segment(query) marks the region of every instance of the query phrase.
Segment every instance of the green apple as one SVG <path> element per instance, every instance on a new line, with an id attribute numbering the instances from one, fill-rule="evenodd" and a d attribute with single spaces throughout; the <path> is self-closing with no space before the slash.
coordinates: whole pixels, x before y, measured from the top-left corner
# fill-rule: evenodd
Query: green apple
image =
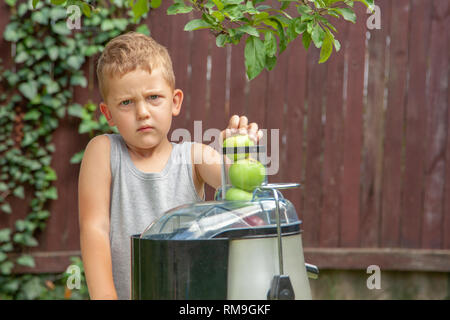
<path id="1" fill-rule="evenodd" d="M 229 188 L 226 193 L 225 198 L 225 200 L 230 201 L 251 201 L 253 196 L 253 194 L 249 192 L 236 188 Z"/>
<path id="2" fill-rule="evenodd" d="M 230 166 L 229 171 L 229 175 L 230 181 L 233 187 L 245 190 L 250 192 L 263 183 L 265 179 L 266 171 L 264 166 L 258 161 L 254 159 L 248 158 L 250 159 L 242 159 L 237 161 Z"/>
<path id="3" fill-rule="evenodd" d="M 244 135 L 240 134 L 228 138 L 224 141 L 223 146 L 227 148 L 234 147 L 239 147 L 254 146 L 254 142 L 250 139 L 248 135 Z M 240 159 L 248 158 L 249 154 L 247 153 L 238 153 L 234 154 L 230 153 L 226 155 L 231 159 L 235 161 L 239 160 Z"/>

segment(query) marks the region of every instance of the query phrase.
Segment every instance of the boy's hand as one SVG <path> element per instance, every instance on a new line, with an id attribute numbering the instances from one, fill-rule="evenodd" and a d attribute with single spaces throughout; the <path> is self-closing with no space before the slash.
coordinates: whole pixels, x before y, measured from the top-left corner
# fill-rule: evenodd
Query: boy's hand
<path id="1" fill-rule="evenodd" d="M 263 137 L 263 132 L 258 129 L 258 125 L 255 122 L 248 124 L 248 119 L 245 115 L 240 117 L 237 115 L 233 115 L 230 119 L 229 123 L 227 128 L 221 132 L 221 143 L 227 138 L 233 135 L 238 134 L 248 134 L 250 139 L 256 143 Z"/>

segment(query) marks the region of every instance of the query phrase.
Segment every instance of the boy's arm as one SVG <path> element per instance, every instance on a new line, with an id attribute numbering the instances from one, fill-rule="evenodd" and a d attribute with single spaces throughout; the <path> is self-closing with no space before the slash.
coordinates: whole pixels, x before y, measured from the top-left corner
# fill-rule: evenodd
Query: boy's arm
<path id="1" fill-rule="evenodd" d="M 97 136 L 90 141 L 86 148 L 81 165 L 79 177 L 78 193 L 79 211 L 80 241 L 82 257 L 89 293 L 91 299 L 118 299 L 113 281 L 112 270 L 112 265 L 109 234 L 110 229 L 109 212 L 111 175 L 110 168 L 110 144 L 107 136 Z"/>

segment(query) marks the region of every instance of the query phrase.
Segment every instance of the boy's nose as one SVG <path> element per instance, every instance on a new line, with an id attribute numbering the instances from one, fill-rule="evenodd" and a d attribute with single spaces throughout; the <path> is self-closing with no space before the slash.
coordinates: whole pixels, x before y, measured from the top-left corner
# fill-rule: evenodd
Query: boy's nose
<path id="1" fill-rule="evenodd" d="M 145 119 L 149 117 L 150 115 L 150 113 L 147 107 L 144 102 L 138 102 L 136 110 L 138 120 L 139 119 Z"/>

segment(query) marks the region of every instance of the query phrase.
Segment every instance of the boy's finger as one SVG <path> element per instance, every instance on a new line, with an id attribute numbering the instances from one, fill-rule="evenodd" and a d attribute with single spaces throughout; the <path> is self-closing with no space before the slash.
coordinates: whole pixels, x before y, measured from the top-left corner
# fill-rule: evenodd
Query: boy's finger
<path id="1" fill-rule="evenodd" d="M 248 125 L 248 134 L 250 138 L 251 139 L 256 142 L 257 141 L 257 137 L 258 125 L 255 123 L 250 123 L 252 124 Z"/>
<path id="2" fill-rule="evenodd" d="M 234 129 L 232 128 L 237 129 L 239 125 L 239 120 L 240 120 L 238 115 L 233 115 L 230 119 L 229 123 L 228 128 L 232 129 Z"/>
<path id="3" fill-rule="evenodd" d="M 248 122 L 248 118 L 245 116 L 241 116 L 239 120 L 239 129 L 245 129 L 245 131 L 247 130 Z"/>

